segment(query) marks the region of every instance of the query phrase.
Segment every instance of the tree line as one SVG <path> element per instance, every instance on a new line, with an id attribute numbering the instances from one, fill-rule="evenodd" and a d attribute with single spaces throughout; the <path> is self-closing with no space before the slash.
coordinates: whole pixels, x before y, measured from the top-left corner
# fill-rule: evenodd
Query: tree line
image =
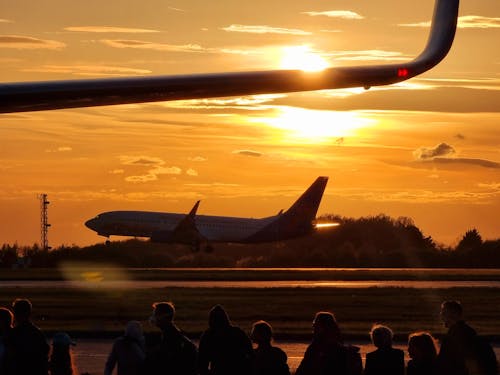
<path id="1" fill-rule="evenodd" d="M 323 222 L 337 222 L 339 226 L 317 231 L 309 236 L 279 242 L 262 244 L 212 244 L 214 251 L 210 253 L 202 251 L 194 253 L 189 246 L 174 244 L 160 244 L 136 239 L 112 242 L 107 245 L 103 243 L 84 247 L 63 245 L 49 251 L 43 251 L 37 243 L 32 246 L 20 246 L 16 244 L 4 244 L 0 249 L 0 267 L 6 268 L 21 267 L 55 267 L 65 261 L 80 261 L 108 263 L 126 267 L 314 267 L 421 268 L 500 268 L 500 239 L 484 241 L 478 231 L 473 228 L 465 232 L 455 247 L 438 244 L 429 236 L 425 236 L 410 218 L 402 217 L 395 219 L 385 215 L 370 216 L 356 219 L 329 215 L 324 215 L 317 220 Z"/>

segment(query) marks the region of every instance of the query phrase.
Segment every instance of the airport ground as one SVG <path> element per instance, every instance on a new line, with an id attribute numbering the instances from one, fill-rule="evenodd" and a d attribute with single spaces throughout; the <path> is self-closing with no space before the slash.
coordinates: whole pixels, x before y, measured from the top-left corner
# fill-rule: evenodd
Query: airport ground
<path id="1" fill-rule="evenodd" d="M 177 306 L 176 323 L 195 341 L 207 326 L 208 311 L 215 304 L 219 303 L 225 306 L 233 322 L 248 332 L 253 322 L 264 318 L 273 325 L 277 342 L 287 347 L 292 369 L 298 364 L 311 334 L 311 323 L 314 313 L 321 310 L 329 310 L 335 313 L 347 341 L 361 343 L 364 351 L 368 350 L 369 331 L 373 323 L 385 323 L 393 328 L 398 342 L 403 346 L 410 332 L 425 330 L 438 337 L 445 332 L 438 315 L 440 303 L 446 299 L 458 299 L 463 303 L 468 321 L 480 334 L 488 336 L 497 345 L 500 341 L 500 322 L 498 318 L 500 270 L 333 270 L 305 269 L 275 270 L 195 269 L 187 270 L 157 269 L 106 269 L 80 265 L 57 270 L 1 270 L 0 278 L 0 306 L 8 306 L 16 297 L 30 298 L 34 306 L 34 320 L 49 336 L 56 331 L 68 331 L 79 343 L 75 350 L 79 364 L 92 374 L 100 373 L 113 339 L 120 335 L 127 320 L 141 320 L 147 334 L 153 334 L 157 330 L 148 323 L 152 303 L 156 301 L 172 301 Z M 460 287 L 408 287 L 415 279 L 437 284 L 448 281 L 460 281 Z M 348 282 L 375 280 L 392 281 L 391 287 L 350 287 Z M 283 281 L 319 281 L 320 287 L 272 287 Z M 239 281 L 248 286 L 228 287 L 223 285 L 211 286 L 225 280 Z M 194 281 L 204 281 L 204 287 L 181 286 Z M 328 281 L 347 282 L 343 287 L 329 287 Z M 162 281 L 176 281 L 176 286 L 160 286 Z M 127 281 L 125 288 L 107 281 Z M 475 287 L 474 281 L 481 281 L 492 286 Z M 156 282 L 150 286 L 147 281 Z"/>

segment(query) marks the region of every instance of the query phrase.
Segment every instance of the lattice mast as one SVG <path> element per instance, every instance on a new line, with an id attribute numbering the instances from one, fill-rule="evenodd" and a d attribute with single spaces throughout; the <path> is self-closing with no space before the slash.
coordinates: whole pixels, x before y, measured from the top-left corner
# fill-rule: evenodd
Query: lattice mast
<path id="1" fill-rule="evenodd" d="M 47 251 L 51 248 L 48 243 L 48 229 L 52 225 L 48 223 L 48 208 L 49 202 L 47 198 L 47 194 L 39 194 L 40 208 L 40 224 L 41 246 L 42 251 Z"/>

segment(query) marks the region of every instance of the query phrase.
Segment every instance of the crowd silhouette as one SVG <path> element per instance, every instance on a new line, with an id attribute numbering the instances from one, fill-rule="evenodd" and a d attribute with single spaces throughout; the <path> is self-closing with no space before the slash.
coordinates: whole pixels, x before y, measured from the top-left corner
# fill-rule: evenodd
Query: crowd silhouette
<path id="1" fill-rule="evenodd" d="M 123 335 L 115 340 L 105 365 L 104 375 L 133 375 L 160 374 L 183 375 L 290 375 L 286 352 L 273 345 L 273 332 L 270 323 L 261 320 L 254 323 L 249 337 L 241 328 L 232 324 L 223 306 L 215 305 L 210 311 L 208 317 L 208 328 L 203 332 L 198 347 L 174 324 L 175 308 L 171 302 L 155 302 L 149 321 L 161 331 L 160 341 L 153 343 L 146 343 L 141 323 L 137 321 L 128 321 Z M 393 333 L 389 326 L 375 324 L 369 333 L 376 350 L 367 354 L 364 369 L 359 348 L 344 342 L 340 327 L 332 312 L 322 311 L 315 314 L 313 322 L 312 338 L 295 373 L 299 375 L 498 375 L 498 362 L 490 344 L 478 335 L 464 320 L 462 307 L 459 301 L 444 301 L 441 306 L 440 316 L 448 331 L 443 337 L 439 348 L 433 336 L 427 332 L 416 332 L 409 335 L 407 348 L 410 359 L 405 367 L 404 351 L 392 347 Z M 76 344 L 66 332 L 59 332 L 53 335 L 51 348 L 43 333 L 31 320 L 32 304 L 28 299 L 16 299 L 10 308 L 0 307 L 0 375 L 90 375 L 80 374 L 73 360 L 72 347 Z"/>

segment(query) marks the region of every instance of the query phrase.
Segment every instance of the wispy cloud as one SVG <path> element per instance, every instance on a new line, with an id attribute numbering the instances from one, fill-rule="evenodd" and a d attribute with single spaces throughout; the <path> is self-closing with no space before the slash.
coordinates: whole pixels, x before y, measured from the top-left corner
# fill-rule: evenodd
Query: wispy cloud
<path id="1" fill-rule="evenodd" d="M 172 52 L 194 52 L 196 53 L 205 52 L 208 50 L 196 44 L 176 45 L 161 43 L 156 43 L 147 41 L 133 40 L 121 40 L 105 39 L 100 41 L 106 45 L 116 48 L 128 48 L 141 49 L 161 51 Z"/>
<path id="2" fill-rule="evenodd" d="M 194 157 L 189 157 L 188 159 L 189 161 L 198 162 L 204 162 L 208 160 L 204 157 L 200 156 L 196 156 Z"/>
<path id="3" fill-rule="evenodd" d="M 433 158 L 432 161 L 436 163 L 445 164 L 464 164 L 483 167 L 487 168 L 500 169 L 500 163 L 493 161 L 483 159 L 473 158 Z"/>
<path id="4" fill-rule="evenodd" d="M 467 16 L 462 16 L 458 18 L 458 22 L 457 27 L 465 29 L 468 28 L 477 28 L 481 29 L 492 28 L 500 28 L 500 17 L 488 17 L 473 15 L 469 15 Z M 402 24 L 399 24 L 399 26 L 410 27 L 430 27 L 432 21 L 426 21 L 422 22 Z"/>
<path id="5" fill-rule="evenodd" d="M 198 172 L 195 170 L 191 168 L 189 168 L 186 172 L 187 175 L 195 177 L 196 176 L 198 176 Z"/>
<path id="6" fill-rule="evenodd" d="M 157 33 L 161 31 L 152 29 L 132 28 L 122 27 L 108 26 L 71 26 L 63 29 L 69 31 L 76 32 L 99 33 Z"/>
<path id="7" fill-rule="evenodd" d="M 0 23 L 13 23 L 14 21 L 6 19 L 0 19 Z"/>
<path id="8" fill-rule="evenodd" d="M 66 45 L 64 43 L 52 40 L 45 40 L 32 37 L 13 35 L 0 35 L 0 48 L 27 49 L 43 49 L 58 50 L 63 49 Z"/>
<path id="9" fill-rule="evenodd" d="M 298 29 L 281 28 L 264 25 L 249 25 L 234 24 L 220 29 L 225 31 L 232 32 L 248 33 L 261 34 L 278 34 L 301 35 L 310 35 L 313 33 Z"/>
<path id="10" fill-rule="evenodd" d="M 121 174 L 125 173 L 124 169 L 114 169 L 112 170 L 111 170 L 107 173 L 112 174 Z"/>
<path id="11" fill-rule="evenodd" d="M 374 50 L 355 50 L 351 51 L 337 51 L 326 53 L 324 54 L 331 58 L 335 61 L 385 61 L 389 60 L 392 61 L 407 60 L 411 58 L 410 56 L 406 56 L 401 52 L 396 51 Z"/>
<path id="12" fill-rule="evenodd" d="M 176 11 L 179 12 L 185 12 L 185 10 L 183 9 L 170 6 L 166 7 L 170 10 Z"/>
<path id="13" fill-rule="evenodd" d="M 194 109 L 239 109 L 253 111 L 268 109 L 270 104 L 268 105 L 265 103 L 270 103 L 275 100 L 286 97 L 286 94 L 264 94 L 262 95 L 254 95 L 223 99 L 204 99 L 182 100 L 162 103 L 162 105 L 171 108 Z"/>
<path id="14" fill-rule="evenodd" d="M 232 152 L 234 153 L 233 154 L 245 155 L 246 156 L 258 157 L 262 156 L 262 153 L 256 151 L 248 150 L 236 150 Z"/>
<path id="15" fill-rule="evenodd" d="M 361 15 L 355 12 L 347 10 L 332 10 L 330 11 L 314 11 L 302 12 L 302 14 L 306 14 L 310 16 L 324 16 L 334 18 L 348 19 L 355 20 L 363 19 L 365 18 Z"/>
<path id="16" fill-rule="evenodd" d="M 66 146 L 62 146 L 55 149 L 48 149 L 44 151 L 48 153 L 61 152 L 69 152 L 73 150 L 72 147 Z"/>
<path id="17" fill-rule="evenodd" d="M 71 74 L 81 76 L 94 76 L 98 75 L 107 76 L 120 76 L 139 75 L 150 74 L 151 70 L 115 66 L 95 65 L 44 65 L 36 68 L 24 69 L 21 71 L 27 72 L 50 73 Z"/>
<path id="18" fill-rule="evenodd" d="M 22 71 L 27 72 L 52 73 L 71 74 L 81 76 L 93 76 L 97 75 L 110 76 L 118 76 L 141 75 L 150 74 L 151 70 L 115 66 L 85 65 L 70 65 L 66 66 L 62 65 L 44 65 L 38 68 L 23 69 Z"/>

